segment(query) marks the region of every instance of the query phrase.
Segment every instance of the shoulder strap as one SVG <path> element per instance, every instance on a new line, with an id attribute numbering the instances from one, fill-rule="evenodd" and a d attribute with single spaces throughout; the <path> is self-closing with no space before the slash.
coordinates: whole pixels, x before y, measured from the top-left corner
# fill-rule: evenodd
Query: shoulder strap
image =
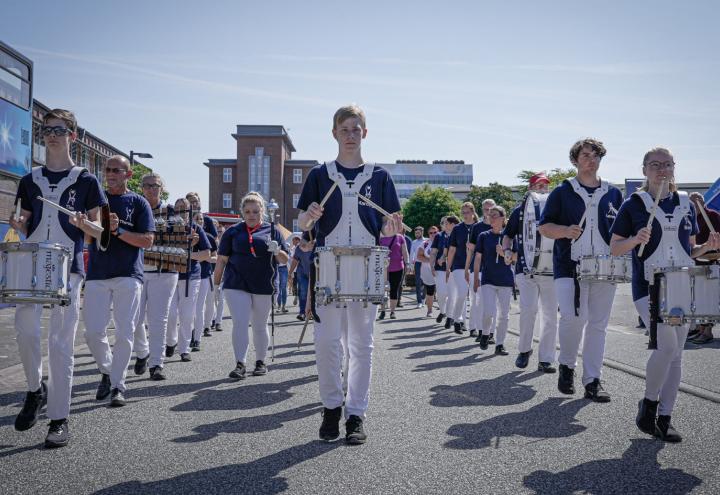
<path id="1" fill-rule="evenodd" d="M 679 207 L 681 210 L 681 215 L 684 216 L 688 214 L 690 210 L 690 205 L 689 196 L 686 191 L 676 191 L 679 201 Z"/>
<path id="2" fill-rule="evenodd" d="M 646 191 L 637 191 L 632 194 L 638 197 L 642 200 L 648 213 L 651 212 L 654 206 L 654 202 L 651 195 Z"/>

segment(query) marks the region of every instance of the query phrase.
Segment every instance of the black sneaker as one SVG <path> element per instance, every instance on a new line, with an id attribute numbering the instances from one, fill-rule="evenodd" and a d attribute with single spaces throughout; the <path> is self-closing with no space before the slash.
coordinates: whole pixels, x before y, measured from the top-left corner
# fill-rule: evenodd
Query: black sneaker
<path id="1" fill-rule="evenodd" d="M 600 381 L 597 377 L 596 379 L 586 385 L 585 386 L 585 393 L 584 397 L 591 400 L 595 402 L 602 403 L 610 402 L 611 399 L 609 394 L 604 390 Z"/>
<path id="2" fill-rule="evenodd" d="M 686 340 L 688 341 L 693 339 L 699 335 L 702 329 L 699 325 L 689 331 L 687 335 Z"/>
<path id="3" fill-rule="evenodd" d="M 359 416 L 351 415 L 346 422 L 346 443 L 350 445 L 360 445 L 365 443 L 367 438 L 363 428 L 363 420 Z"/>
<path id="4" fill-rule="evenodd" d="M 231 371 L 228 376 L 234 380 L 242 380 L 246 378 L 246 368 L 242 362 L 236 362 L 236 368 Z"/>
<path id="5" fill-rule="evenodd" d="M 188 362 L 192 361 L 192 359 L 189 353 L 182 353 L 180 356 L 182 362 Z"/>
<path id="6" fill-rule="evenodd" d="M 452 318 L 448 317 L 447 317 L 444 324 L 444 328 L 449 330 L 452 325 L 453 327 L 454 321 Z"/>
<path id="7" fill-rule="evenodd" d="M 519 353 L 518 357 L 516 358 L 515 365 L 518 368 L 523 369 L 527 367 L 529 363 L 529 359 L 531 354 L 532 354 L 532 350 L 528 351 Z"/>
<path id="8" fill-rule="evenodd" d="M 485 351 L 488 347 L 489 343 L 489 335 L 481 334 L 479 337 L 479 342 L 480 348 Z"/>
<path id="9" fill-rule="evenodd" d="M 107 374 L 102 374 L 102 377 L 97 389 L 96 394 L 96 400 L 104 400 L 110 396 L 111 390 L 111 385 L 110 376 Z"/>
<path id="10" fill-rule="evenodd" d="M 166 358 L 167 356 L 168 358 L 173 356 L 175 352 L 176 345 L 171 345 L 173 346 L 166 345 L 165 354 Z"/>
<path id="11" fill-rule="evenodd" d="M 551 363 L 547 362 L 539 362 L 538 365 L 538 371 L 545 373 L 551 374 L 556 372 L 557 371 L 555 367 L 553 367 Z"/>
<path id="12" fill-rule="evenodd" d="M 469 333 L 470 338 L 471 337 L 475 337 L 477 334 L 478 333 L 477 330 L 473 329 L 471 329 Z"/>
<path id="13" fill-rule="evenodd" d="M 385 310 L 381 310 L 379 313 L 378 318 L 378 320 L 383 320 L 385 318 L 386 314 Z M 339 436 L 339 433 L 338 434 Z"/>
<path id="14" fill-rule="evenodd" d="M 44 444 L 46 448 L 57 448 L 67 446 L 69 439 L 69 428 L 67 419 L 62 419 L 58 420 L 51 420 L 49 424 L 48 434 L 47 435 Z"/>
<path id="15" fill-rule="evenodd" d="M 25 400 L 22 408 L 15 420 L 15 429 L 18 431 L 25 431 L 30 429 L 36 424 L 38 414 L 47 401 L 47 388 L 44 382 L 41 381 L 41 388 L 34 392 L 27 392 Z"/>
<path id="16" fill-rule="evenodd" d="M 190 343 L 190 346 L 191 352 L 199 352 L 200 350 L 200 342 L 196 340 L 192 340 Z"/>
<path id="17" fill-rule="evenodd" d="M 304 321 L 305 319 L 305 315 L 301 313 L 296 316 L 296 319 L 300 321 Z"/>
<path id="18" fill-rule="evenodd" d="M 206 327 L 203 332 L 203 336 L 206 337 L 211 337 L 212 335 L 209 328 Z"/>
<path id="19" fill-rule="evenodd" d="M 339 434 L 339 424 L 342 414 L 342 407 L 338 407 L 333 409 L 323 408 L 322 414 L 323 420 L 319 432 L 320 439 L 327 441 L 332 441 L 338 438 Z"/>
<path id="20" fill-rule="evenodd" d="M 135 375 L 143 375 L 147 370 L 147 363 L 149 358 L 149 354 L 144 358 L 136 357 L 136 359 L 134 365 L 134 371 Z"/>
<path id="21" fill-rule="evenodd" d="M 488 344 L 493 345 L 496 343 L 495 339 L 494 338 L 494 333 L 490 333 L 489 335 Z"/>
<path id="22" fill-rule="evenodd" d="M 223 331 L 223 329 L 221 325 L 221 323 L 217 323 L 215 326 L 214 330 L 217 332 L 219 332 Z"/>
<path id="23" fill-rule="evenodd" d="M 561 393 L 571 395 L 575 393 L 574 381 L 574 377 L 575 371 L 567 366 L 560 363 L 559 368 L 558 385 L 558 389 Z"/>
<path id="24" fill-rule="evenodd" d="M 126 401 L 124 395 L 118 388 L 114 388 L 111 393 L 111 397 L 110 404 L 111 407 L 122 407 L 126 405 Z"/>
<path id="25" fill-rule="evenodd" d="M 640 400 L 638 406 L 638 412 L 636 418 L 636 425 L 641 431 L 650 435 L 655 435 L 657 412 L 659 401 L 652 401 L 646 398 L 645 399 Z"/>
<path id="26" fill-rule="evenodd" d="M 445 314 L 440 313 L 437 317 L 436 319 L 436 323 L 442 323 L 443 319 L 445 318 Z"/>
<path id="27" fill-rule="evenodd" d="M 496 345 L 494 354 L 496 355 L 500 355 L 504 356 L 509 355 L 509 353 L 504 347 L 504 345 L 500 344 L 502 345 Z"/>
<path id="28" fill-rule="evenodd" d="M 262 376 L 267 375 L 268 371 L 267 367 L 263 361 L 259 360 L 257 360 L 255 365 L 255 369 L 253 371 L 253 376 Z"/>
<path id="29" fill-rule="evenodd" d="M 166 379 L 166 377 L 163 372 L 163 368 L 160 366 L 155 366 L 150 368 L 150 379 L 156 381 L 161 381 Z"/>
<path id="30" fill-rule="evenodd" d="M 455 333 L 461 335 L 462 335 L 463 331 L 462 324 L 459 322 L 455 322 L 453 323 L 454 331 Z"/>
<path id="31" fill-rule="evenodd" d="M 389 317 L 391 319 L 396 319 L 396 316 L 394 311 L 391 311 Z"/>
<path id="32" fill-rule="evenodd" d="M 672 425 L 671 422 L 671 416 L 667 415 L 659 415 L 656 422 L 655 435 L 662 440 L 671 443 L 677 443 L 682 441 L 682 437 Z"/>

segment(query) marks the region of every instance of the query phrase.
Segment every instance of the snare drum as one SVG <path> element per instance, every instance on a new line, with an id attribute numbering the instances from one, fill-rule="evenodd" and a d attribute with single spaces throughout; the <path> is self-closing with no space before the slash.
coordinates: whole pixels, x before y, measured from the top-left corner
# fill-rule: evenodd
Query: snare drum
<path id="1" fill-rule="evenodd" d="M 60 244 L 47 242 L 21 242 L 19 243 L 0 243 L 0 302 L 11 303 L 27 303 L 67 305 L 71 299 L 68 291 L 68 284 L 71 266 L 72 253 L 70 249 Z"/>
<path id="2" fill-rule="evenodd" d="M 331 247 L 318 247 L 316 251 L 315 264 L 317 271 L 317 279 L 315 287 L 317 304 L 326 305 L 334 302 L 339 307 L 342 302 L 356 301 L 379 304 L 383 302 L 385 295 L 385 281 L 389 255 L 389 251 L 386 247 L 372 246 L 342 247 L 335 246 Z"/>
<path id="3" fill-rule="evenodd" d="M 720 265 L 706 265 L 705 266 L 683 267 L 673 267 L 657 269 L 655 273 L 660 273 L 660 282 L 658 300 L 658 316 L 666 324 L 675 326 L 691 323 L 720 323 Z"/>
<path id="4" fill-rule="evenodd" d="M 617 257 L 609 255 L 597 255 L 593 256 L 581 256 L 578 261 L 578 280 L 583 280 L 591 282 L 598 281 L 617 283 L 624 283 L 631 282 L 632 278 L 632 262 L 630 256 L 625 256 Z"/>

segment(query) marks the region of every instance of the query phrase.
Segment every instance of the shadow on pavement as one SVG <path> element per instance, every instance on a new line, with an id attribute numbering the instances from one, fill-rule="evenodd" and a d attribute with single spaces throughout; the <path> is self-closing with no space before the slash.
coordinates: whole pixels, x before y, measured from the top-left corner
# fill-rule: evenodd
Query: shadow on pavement
<path id="1" fill-rule="evenodd" d="M 427 331 L 422 331 L 410 334 L 406 334 L 395 336 L 387 337 L 382 340 L 388 341 L 405 340 L 409 340 L 419 338 L 428 338 L 442 334 L 444 330 L 438 329 L 435 329 Z"/>
<path id="2" fill-rule="evenodd" d="M 478 344 L 473 344 L 457 348 L 445 349 L 432 349 L 419 351 L 409 355 L 406 359 L 421 359 L 429 357 L 438 356 L 447 356 L 464 353 L 468 351 L 479 350 Z"/>
<path id="3" fill-rule="evenodd" d="M 433 394 L 430 400 L 430 404 L 436 407 L 461 407 L 484 406 L 504 406 L 520 404 L 533 398 L 536 394 L 536 390 L 530 385 L 522 383 L 543 374 L 539 372 L 527 374 L 518 371 L 514 371 L 491 379 L 483 379 L 454 386 L 446 385 L 439 385 L 429 389 Z"/>
<path id="4" fill-rule="evenodd" d="M 432 346 L 440 346 L 448 344 L 458 340 L 460 337 L 448 335 L 441 338 L 429 341 L 409 342 L 394 344 L 390 349 L 391 351 L 398 350 L 421 347 Z"/>
<path id="5" fill-rule="evenodd" d="M 493 358 L 496 357 L 492 354 L 481 357 L 481 354 L 477 353 L 473 353 L 460 359 L 447 361 L 434 362 L 426 363 L 422 363 L 415 367 L 411 372 L 422 372 L 431 371 L 444 368 L 455 368 L 474 365 Z M 465 352 L 460 349 L 459 348 L 456 353 Z"/>

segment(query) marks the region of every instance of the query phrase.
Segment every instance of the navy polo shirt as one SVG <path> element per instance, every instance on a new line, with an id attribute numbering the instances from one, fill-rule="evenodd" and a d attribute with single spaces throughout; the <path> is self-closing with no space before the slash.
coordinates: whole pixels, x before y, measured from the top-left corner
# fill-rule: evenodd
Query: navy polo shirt
<path id="1" fill-rule="evenodd" d="M 475 224 L 466 224 L 463 222 L 455 226 L 452 231 L 449 238 L 448 246 L 457 248 L 456 249 L 451 269 L 451 271 L 458 269 L 464 269 L 466 258 L 466 245 L 470 236 L 472 229 Z"/>
<path id="2" fill-rule="evenodd" d="M 482 271 L 481 285 L 493 285 L 499 287 L 514 287 L 514 277 L 511 265 L 506 265 L 503 256 L 497 256 L 496 247 L 501 240 L 504 234 L 502 233 L 497 234 L 490 230 L 481 233 L 478 237 L 475 249 L 475 253 L 482 255 L 481 264 L 481 273 Z"/>
<path id="3" fill-rule="evenodd" d="M 87 280 L 106 280 L 118 277 L 134 277 L 142 282 L 144 274 L 142 249 L 128 244 L 115 235 L 111 235 L 109 247 L 106 251 L 99 250 L 94 242 L 88 246 L 89 256 Z M 133 192 L 127 192 L 119 195 L 107 195 L 110 211 L 118 216 L 120 227 L 130 232 L 139 233 L 155 232 L 155 225 L 151 207 L 145 198 Z"/>
<path id="4" fill-rule="evenodd" d="M 476 222 L 470 233 L 470 237 L 468 242 L 474 245 L 477 244 L 478 237 L 481 233 L 493 229 L 490 225 L 484 221 Z M 474 251 L 473 253 L 473 258 L 470 264 L 470 271 L 474 273 Z"/>
<path id="5" fill-rule="evenodd" d="M 209 278 L 212 274 L 214 264 L 208 261 L 202 261 L 200 263 L 201 279 Z M 206 234 L 210 246 L 209 248 L 211 253 L 217 251 L 217 245 L 214 238 Z"/>
<path id="6" fill-rule="evenodd" d="M 75 184 L 69 186 L 61 196 L 59 204 L 68 209 L 84 213 L 92 209 L 107 204 L 107 200 L 96 177 L 86 170 L 80 173 Z M 32 174 L 27 174 L 20 181 L 16 197 L 20 200 L 21 208 L 31 212 L 30 221 L 28 225 L 28 237 L 32 234 L 38 226 L 42 218 L 44 203 L 36 198 L 42 195 L 39 187 L 33 182 Z M 70 272 L 85 275 L 83 254 L 84 240 L 84 232 L 71 224 L 67 215 L 58 212 L 58 219 L 63 230 L 74 243 L 74 255 Z M 69 175 L 70 169 L 60 172 L 55 172 L 43 167 L 42 174 L 52 186 Z"/>
<path id="7" fill-rule="evenodd" d="M 390 174 L 381 167 L 375 166 L 372 176 L 361 186 L 361 193 L 390 213 L 395 213 L 401 210 L 396 190 Z M 298 203 L 297 208 L 306 212 L 311 203 L 315 202 L 319 203 L 332 186 L 334 182 L 329 178 L 326 165 L 322 164 L 313 168 L 309 173 L 302 190 Z M 316 240 L 316 247 L 324 246 L 326 237 L 338 225 L 342 212 L 342 199 L 339 187 L 332 194 L 325 205 L 323 216 L 317 221 Z M 383 223 L 383 215 L 371 207 L 358 202 L 358 211 L 360 219 L 365 228 L 374 236 L 377 245 Z M 335 161 L 338 171 L 348 180 L 354 180 L 365 167 L 349 168 L 345 167 Z"/>
<path id="8" fill-rule="evenodd" d="M 585 211 L 585 204 L 583 200 L 574 190 L 571 184 L 566 180 L 550 193 L 541 216 L 540 225 L 551 223 L 565 226 L 578 225 Z M 617 187 L 610 185 L 607 192 L 600 200 L 598 207 L 598 230 L 605 241 L 608 245 L 611 237 L 610 229 L 619 208 L 623 201 L 622 193 Z M 553 258 L 554 278 L 575 278 L 576 262 L 571 259 L 571 240 L 567 238 L 555 239 L 553 251 Z M 598 188 L 581 186 L 591 194 Z"/>
<path id="9" fill-rule="evenodd" d="M 210 237 L 217 238 L 218 235 L 217 230 L 211 218 L 207 214 L 203 214 L 203 228 L 209 238 Z"/>
<path id="10" fill-rule="evenodd" d="M 632 194 L 622 205 L 610 232 L 624 238 L 628 238 L 636 234 L 641 229 L 647 226 L 649 214 L 641 198 Z M 632 263 L 633 267 L 632 284 L 632 293 L 634 301 L 649 295 L 649 283 L 645 280 L 644 263 L 656 250 L 662 236 L 662 228 L 658 220 L 654 219 L 651 229 L 651 240 L 645 247 L 641 258 L 637 256 L 639 245 L 632 250 Z M 690 202 L 690 209 L 688 214 L 682 221 L 678 230 L 678 238 L 682 246 L 689 255 L 691 251 L 690 237 L 696 235 L 699 229 L 697 224 L 695 206 Z M 663 212 L 671 214 L 679 204 L 679 198 L 676 192 L 661 200 L 658 205 Z"/>
<path id="11" fill-rule="evenodd" d="M 211 249 L 211 245 L 207 236 L 203 228 L 202 228 L 197 224 L 193 222 L 192 225 L 199 237 L 198 243 L 193 247 L 192 252 L 198 252 Z M 202 274 L 201 271 L 201 263 L 191 258 L 190 268 L 189 272 L 179 274 L 179 280 L 186 280 L 188 279 L 193 280 L 200 279 Z"/>
<path id="12" fill-rule="evenodd" d="M 268 250 L 268 243 L 270 239 L 270 224 L 265 222 L 256 230 L 252 234 L 255 256 L 252 253 L 245 221 L 228 228 L 223 235 L 218 250 L 218 255 L 225 256 L 229 258 L 225 268 L 223 280 L 223 289 L 241 290 L 253 294 L 271 295 L 273 291 L 272 281 L 274 276 L 271 254 Z M 288 248 L 279 231 L 275 229 L 273 239 L 277 241 L 283 251 L 287 252 Z"/>
<path id="13" fill-rule="evenodd" d="M 434 267 L 436 271 L 445 271 L 445 267 L 446 263 L 444 260 L 442 264 L 437 263 L 443 255 L 444 250 L 447 248 L 449 240 L 449 235 L 442 231 L 436 235 L 432 242 L 431 249 L 437 249 L 436 262 Z"/>
<path id="14" fill-rule="evenodd" d="M 302 276 L 309 277 L 312 265 L 313 253 L 312 251 L 304 251 L 298 247 L 294 251 L 293 258 L 299 261 L 296 269 L 297 274 Z"/>

